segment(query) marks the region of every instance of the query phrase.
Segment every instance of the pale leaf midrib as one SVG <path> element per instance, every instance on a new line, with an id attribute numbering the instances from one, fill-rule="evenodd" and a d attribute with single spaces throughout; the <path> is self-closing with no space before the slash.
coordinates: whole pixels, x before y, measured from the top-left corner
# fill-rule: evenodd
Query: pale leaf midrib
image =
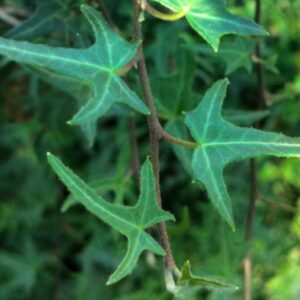
<path id="1" fill-rule="evenodd" d="M 71 185 L 79 191 L 79 193 L 80 193 L 85 196 L 85 198 L 89 201 L 91 205 L 96 207 L 116 219 L 135 229 L 139 230 L 139 228 L 136 224 L 129 222 L 125 219 L 123 219 L 117 215 L 113 213 L 104 207 L 99 205 L 100 204 L 94 201 L 90 197 L 86 192 L 85 190 L 78 186 L 75 181 L 71 178 L 70 177 L 60 165 L 61 164 L 55 161 L 51 160 L 55 163 L 57 169 L 60 170 L 60 173 L 65 175 L 71 182 Z M 75 196 L 74 194 L 75 198 L 78 198 Z"/>
<path id="2" fill-rule="evenodd" d="M 213 186 L 218 196 L 218 199 L 222 201 L 218 201 L 218 204 L 222 206 L 223 207 L 223 211 L 225 214 L 227 218 L 227 220 L 229 220 L 231 219 L 231 215 L 228 213 L 228 209 L 227 208 L 222 200 L 223 198 L 219 191 L 217 183 L 215 179 L 214 173 L 211 167 L 210 160 L 206 152 L 205 148 L 203 148 L 203 152 L 204 158 L 207 164 L 207 169 L 212 181 Z M 212 198 L 214 198 L 213 196 Z"/>
<path id="3" fill-rule="evenodd" d="M 203 138 L 206 139 L 207 134 L 209 126 L 211 123 L 211 117 L 213 112 L 215 108 L 215 104 L 216 100 L 219 95 L 219 93 L 222 87 L 222 85 L 219 85 L 217 90 L 216 90 L 210 103 L 209 112 L 208 110 L 205 126 L 204 124 L 203 134 Z"/>
<path id="4" fill-rule="evenodd" d="M 224 18 L 216 16 L 210 15 L 203 13 L 190 12 L 188 14 L 189 17 L 198 17 L 203 19 L 217 21 L 221 22 L 225 22 L 236 26 L 249 29 L 253 29 L 254 28 L 250 25 L 242 24 L 238 21 L 240 20 L 235 21 L 228 18 Z M 235 17 L 238 17 L 236 16 L 232 15 Z M 259 31 L 258 29 L 255 31 Z M 240 18 L 242 18 L 241 16 Z"/>
<path id="5" fill-rule="evenodd" d="M 21 50 L 15 47 L 8 47 L 0 44 L 0 49 L 3 49 L 7 51 L 12 51 L 19 52 L 20 56 L 21 55 L 27 56 L 26 55 L 34 57 L 34 56 L 49 60 L 50 61 L 59 61 L 62 63 L 68 63 L 73 65 L 74 64 L 80 66 L 90 67 L 97 70 L 98 71 L 102 71 L 111 72 L 111 70 L 100 66 L 95 64 L 80 61 L 64 57 L 61 57 L 53 55 L 45 55 L 41 53 L 33 52 L 23 49 Z M 29 62 L 29 61 L 24 64 L 27 64 L 38 65 L 37 64 Z M 70 50 L 74 51 L 74 49 L 61 48 L 63 49 Z M 92 48 L 88 48 L 81 51 L 86 51 Z M 1 43 L 1 39 L 0 37 L 0 41 Z M 80 51 L 79 48 L 78 51 Z M 48 46 L 43 46 L 46 47 Z"/>
<path id="6" fill-rule="evenodd" d="M 300 150 L 300 144 L 279 143 L 268 142 L 246 141 L 231 141 L 229 142 L 208 142 L 201 144 L 204 147 L 215 147 L 219 146 L 238 145 L 255 145 L 266 146 L 285 147 L 299 147 L 299 152 Z M 300 151 L 299 154 L 300 156 Z"/>
<path id="7" fill-rule="evenodd" d="M 128 247 L 127 252 L 123 260 L 119 266 L 116 270 L 112 275 L 110 279 L 112 279 L 114 283 L 117 279 L 122 278 L 128 274 L 131 270 L 132 268 L 128 267 L 133 264 L 134 259 L 134 255 L 136 255 L 136 252 L 139 252 L 139 247 L 138 247 L 140 243 L 141 233 L 139 233 L 134 237 L 128 237 L 129 244 Z"/>

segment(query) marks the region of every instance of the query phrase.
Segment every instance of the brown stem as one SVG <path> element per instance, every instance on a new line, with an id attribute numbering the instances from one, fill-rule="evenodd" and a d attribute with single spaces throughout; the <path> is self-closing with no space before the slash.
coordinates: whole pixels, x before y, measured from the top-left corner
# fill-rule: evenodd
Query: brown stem
<path id="1" fill-rule="evenodd" d="M 284 203 L 278 203 L 268 199 L 265 197 L 261 195 L 258 195 L 257 200 L 258 200 L 274 208 L 281 209 L 287 212 L 294 213 L 298 212 L 296 211 L 298 210 L 294 207 Z"/>
<path id="2" fill-rule="evenodd" d="M 257 168 L 257 163 L 255 159 L 250 159 L 250 181 L 251 183 L 250 196 L 247 217 L 245 231 L 245 238 L 247 245 L 247 249 L 246 254 L 244 260 L 244 300 L 251 300 L 252 296 L 252 261 L 251 244 L 253 236 L 253 225 L 255 216 L 256 206 L 256 201 L 258 197 L 258 191 Z M 262 108 L 266 104 L 265 89 L 265 85 L 264 68 L 261 63 L 257 63 L 255 67 L 256 67 L 256 72 L 258 87 L 258 93 L 257 102 L 255 105 L 258 110 Z M 254 18 L 258 25 L 261 21 L 261 14 L 262 10 L 261 5 L 261 0 L 255 0 L 255 14 Z M 256 45 L 255 54 L 259 61 L 261 60 L 261 41 L 259 40 Z M 260 125 L 258 122 L 255 127 L 259 129 Z"/>
<path id="3" fill-rule="evenodd" d="M 160 174 L 159 151 L 159 143 L 161 136 L 161 127 L 158 121 L 157 112 L 154 103 L 147 70 L 143 48 L 142 43 L 139 48 L 139 57 L 138 66 L 139 76 L 144 95 L 144 99 L 151 113 L 148 118 L 148 122 L 150 137 L 150 147 L 151 159 L 153 166 L 154 173 L 156 181 L 156 189 L 157 201 L 160 207 L 162 207 L 162 203 L 160 187 Z M 163 222 L 159 224 L 159 235 L 160 241 L 166 253 L 165 262 L 165 268 L 174 272 L 176 272 L 177 268 L 175 262 L 171 248 L 167 231 L 165 222 Z M 135 41 L 142 41 L 142 28 L 141 24 L 139 20 L 140 12 L 140 0 L 134 0 L 134 15 L 133 19 L 134 37 Z"/>
<path id="4" fill-rule="evenodd" d="M 110 14 L 106 6 L 103 1 L 104 0 L 98 0 L 97 2 L 101 11 L 102 11 L 103 15 L 111 27 L 115 29 L 115 30 L 119 30 L 118 29 L 116 25 L 112 19 Z"/>
<path id="5" fill-rule="evenodd" d="M 249 203 L 247 219 L 246 224 L 245 239 L 247 242 L 252 240 L 253 230 L 253 223 L 255 215 L 255 208 L 256 201 L 258 194 L 257 173 L 257 164 L 255 159 L 251 159 L 250 162 L 250 178 L 251 186 Z"/>
<path id="6" fill-rule="evenodd" d="M 0 9 L 0 20 L 1 20 L 8 24 L 13 26 L 17 26 L 21 24 L 21 21 L 16 18 L 1 8 Z"/>
<path id="7" fill-rule="evenodd" d="M 139 153 L 138 149 L 138 145 L 136 131 L 136 126 L 135 122 L 134 117 L 131 117 L 129 120 L 129 126 L 130 140 L 132 156 L 132 168 L 137 185 L 138 188 L 140 185 L 140 162 L 138 153 Z"/>

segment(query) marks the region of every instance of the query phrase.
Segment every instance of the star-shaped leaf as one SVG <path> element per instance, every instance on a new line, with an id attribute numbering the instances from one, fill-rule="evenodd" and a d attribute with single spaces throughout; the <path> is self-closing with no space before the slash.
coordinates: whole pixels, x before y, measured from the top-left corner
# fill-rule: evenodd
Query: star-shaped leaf
<path id="1" fill-rule="evenodd" d="M 56 157 L 48 153 L 48 160 L 53 169 L 75 198 L 90 212 L 95 215 L 114 229 L 128 238 L 128 248 L 125 257 L 114 273 L 110 277 L 107 284 L 113 284 L 130 274 L 136 265 L 140 255 L 144 250 L 148 250 L 160 255 L 165 255 L 165 250 L 145 231 L 155 224 L 163 221 L 174 220 L 172 214 L 164 211 L 159 207 L 156 201 L 155 182 L 152 166 L 148 158 L 141 169 L 141 193 L 138 202 L 134 207 L 130 207 L 109 203 L 102 198 L 92 189 L 86 184 L 69 169 Z"/>
<path id="2" fill-rule="evenodd" d="M 257 36 L 263 36 L 267 35 L 267 31 L 253 21 L 236 15 L 229 12 L 226 8 L 225 1 L 223 0 L 153 0 L 163 5 L 176 13 L 184 13 L 185 17 L 192 28 L 204 38 L 213 48 L 216 52 L 218 50 L 221 37 L 228 34 L 236 34 L 246 36 L 252 35 Z"/>
<path id="3" fill-rule="evenodd" d="M 138 45 L 129 43 L 115 33 L 108 25 L 100 13 L 87 5 L 82 5 L 81 8 L 85 16 L 92 26 L 95 34 L 95 41 L 94 45 L 86 49 L 61 48 L 16 41 L 8 39 L 0 38 L 0 53 L 15 61 L 37 67 L 46 68 L 52 71 L 82 82 L 89 86 L 92 90 L 92 95 L 89 100 L 72 119 L 69 123 L 75 125 L 84 125 L 98 119 L 106 113 L 114 103 L 124 103 L 144 114 L 148 114 L 149 110 L 146 106 L 133 91 L 131 91 L 118 75 L 118 71 L 128 64 L 132 60 L 136 53 Z"/>
<path id="4" fill-rule="evenodd" d="M 230 199 L 223 176 L 224 169 L 230 162 L 265 155 L 269 155 L 281 157 L 300 157 L 300 139 L 287 137 L 281 134 L 266 132 L 251 128 L 245 128 L 239 127 L 225 120 L 221 114 L 221 109 L 229 81 L 225 79 L 217 82 L 210 88 L 197 108 L 186 115 L 186 123 L 193 137 L 199 146 L 194 150 L 192 164 L 195 178 L 203 183 L 213 204 L 217 209 L 221 215 L 228 223 L 234 229 L 234 224 Z"/>

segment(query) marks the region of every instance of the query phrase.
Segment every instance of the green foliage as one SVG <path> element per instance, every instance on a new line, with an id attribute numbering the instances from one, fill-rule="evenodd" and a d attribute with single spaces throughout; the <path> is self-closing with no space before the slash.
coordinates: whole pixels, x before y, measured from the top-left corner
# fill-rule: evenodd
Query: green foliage
<path id="1" fill-rule="evenodd" d="M 193 155 L 193 169 L 196 179 L 200 181 L 205 185 L 212 202 L 224 219 L 234 229 L 234 224 L 232 214 L 231 203 L 223 177 L 223 172 L 226 165 L 233 161 L 256 157 L 263 155 L 272 155 L 282 157 L 300 157 L 300 139 L 293 139 L 280 134 L 264 132 L 256 129 L 242 128 L 234 125 L 224 120 L 221 115 L 221 110 L 229 81 L 225 79 L 215 83 L 205 95 L 203 99 L 195 110 L 187 114 L 186 123 L 190 130 L 192 135 L 197 142 L 198 146 Z"/>
<path id="2" fill-rule="evenodd" d="M 144 231 L 157 223 L 173 219 L 172 215 L 160 209 L 155 199 L 155 181 L 151 164 L 149 160 L 146 161 L 141 172 L 141 194 L 137 204 L 131 208 L 119 205 L 109 203 L 99 196 L 86 184 L 69 169 L 63 165 L 59 159 L 48 153 L 48 160 L 53 169 L 77 200 L 88 210 L 113 228 L 127 237 L 128 241 L 128 247 L 127 252 L 123 260 L 114 273 L 110 277 L 107 284 L 111 284 L 115 283 L 126 276 L 130 274 L 135 266 L 140 255 L 144 250 L 148 250 L 160 255 L 165 255 L 164 249 L 149 235 Z"/>
<path id="3" fill-rule="evenodd" d="M 6 36 L 15 39 L 30 39 L 49 32 L 53 31 L 57 29 L 62 30 L 65 26 L 63 18 L 68 14 L 72 7 L 78 5 L 79 1 L 77 0 L 60 1 L 42 0 L 36 0 L 37 7 L 35 13 L 29 18 L 23 22 L 18 26 L 7 32 Z"/>
<path id="4" fill-rule="evenodd" d="M 25 42 L 18 42 L 1 38 L 0 41 L 0 53 L 7 56 L 9 58 L 22 63 L 50 70 L 76 82 L 87 85 L 92 89 L 91 97 L 88 101 L 72 119 L 68 124 L 85 126 L 95 121 L 106 113 L 114 103 L 125 103 L 138 111 L 146 114 L 149 112 L 147 108 L 133 91 L 132 92 L 120 78 L 117 73 L 131 61 L 136 53 L 137 49 L 137 45 L 132 45 L 127 42 L 115 34 L 109 27 L 101 15 L 91 7 L 83 5 L 81 9 L 92 26 L 95 34 L 96 40 L 94 45 L 87 49 L 54 48 L 49 46 L 41 45 L 36 45 Z"/>
<path id="5" fill-rule="evenodd" d="M 183 267 L 182 274 L 182 275 L 178 282 L 177 297 L 180 298 L 186 299 L 191 293 L 198 289 L 204 288 L 221 291 L 222 290 L 234 290 L 238 289 L 236 286 L 224 283 L 220 281 L 210 279 L 201 277 L 199 276 L 195 276 L 191 271 L 191 265 L 189 261 L 186 261 Z"/>
<path id="6" fill-rule="evenodd" d="M 291 0 L 262 0 L 261 26 L 253 21 L 255 2 L 243 0 L 173 0 L 135 1 L 142 8 L 132 27 L 133 1 L 107 0 L 95 1 L 73 0 L 49 0 L 45 1 L 3 0 L 0 9 L 0 162 L 0 191 L 3 196 L 0 205 L 0 298 L 4 300 L 40 299 L 135 300 L 147 299 L 242 300 L 244 289 L 243 261 L 251 246 L 252 260 L 252 299 L 285 299 L 298 300 L 300 281 L 299 258 L 300 216 L 299 212 L 300 176 L 300 145 L 299 134 L 300 115 L 299 111 L 300 85 L 299 3 Z M 250 158 L 255 158 L 257 179 L 255 213 L 252 242 L 245 240 L 245 225 L 249 209 L 249 193 L 254 182 L 248 164 Z M 144 50 L 148 76 L 143 68 L 141 44 Z M 180 270 L 172 263 L 166 229 L 174 259 Z M 77 176 L 51 151 L 76 170 Z M 156 17 L 170 22 L 146 17 L 149 13 Z M 139 25 L 142 25 L 142 38 L 138 37 Z"/>
<path id="7" fill-rule="evenodd" d="M 154 0 L 177 13 L 183 13 L 183 14 L 192 28 L 206 40 L 216 52 L 218 50 L 221 37 L 227 34 L 237 34 L 247 36 L 249 35 L 264 36 L 268 34 L 263 28 L 252 21 L 230 13 L 226 8 L 225 1 L 223 0 Z"/>

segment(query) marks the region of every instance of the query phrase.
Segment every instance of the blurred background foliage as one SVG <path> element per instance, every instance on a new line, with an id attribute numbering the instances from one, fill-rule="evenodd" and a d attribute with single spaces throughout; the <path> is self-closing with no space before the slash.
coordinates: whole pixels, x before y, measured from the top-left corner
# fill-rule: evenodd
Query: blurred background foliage
<path id="1" fill-rule="evenodd" d="M 66 124 L 77 108 L 77 102 L 73 100 L 74 92 L 67 86 L 58 88 L 46 81 L 37 72 L 1 58 L 0 81 L 0 133 L 0 191 L 2 195 L 0 205 L 0 300 L 39 299 L 135 300 L 148 299 L 167 300 L 173 297 L 165 291 L 160 259 L 156 262 L 151 255 L 144 255 L 134 274 L 112 288 L 105 286 L 106 279 L 123 256 L 125 243 L 120 237 L 80 207 L 74 207 L 64 214 L 59 211 L 68 194 L 50 170 L 45 157 L 46 150 L 58 155 L 109 200 L 121 203 L 135 203 L 137 194 L 135 180 L 130 167 L 132 156 L 129 132 L 130 112 L 122 107 L 115 109 L 99 123 L 95 146 L 90 149 L 81 131 Z M 300 137 L 300 0 L 264 0 L 263 5 L 263 23 L 270 33 L 270 37 L 263 41 L 263 63 L 265 67 L 267 91 L 267 111 L 252 112 L 257 92 L 256 76 L 253 70 L 253 41 L 228 37 L 223 40 L 219 54 L 215 55 L 202 40 L 186 27 L 185 22 L 167 23 L 156 20 L 146 15 L 144 25 L 147 60 L 154 92 L 160 115 L 169 130 L 184 135 L 187 131 L 178 123 L 183 112 L 194 107 L 210 84 L 227 75 L 232 83 L 226 102 L 226 115 L 238 124 L 247 126 L 262 118 L 262 128 Z M 176 215 L 178 223 L 169 226 L 173 248 L 179 265 L 188 259 L 192 262 L 194 273 L 206 276 L 215 276 L 240 286 L 240 291 L 230 294 L 206 291 L 191 295 L 189 299 L 241 299 L 243 279 L 242 261 L 245 254 L 244 230 L 249 196 L 249 166 L 247 162 L 232 165 L 226 171 L 226 177 L 233 200 L 237 231 L 233 234 L 219 218 L 199 185 L 192 182 L 188 157 L 190 152 L 162 143 L 162 191 L 165 207 Z M 253 252 L 254 270 L 253 279 L 254 299 L 295 300 L 300 299 L 300 160 L 259 159 L 259 182 L 260 194 L 254 228 Z M 78 1 L 1 0 L 0 35 L 8 37 L 59 46 L 85 47 L 92 43 L 91 30 L 79 11 Z M 131 0 L 103 0 L 109 14 L 125 37 L 131 38 Z M 148 153 L 147 124 L 142 116 L 136 116 L 141 161 Z M 229 0 L 230 9 L 244 16 L 253 17 L 254 1 Z M 136 90 L 140 90 L 135 71 L 130 71 L 127 82 Z M 237 48 L 242 53 L 240 57 L 232 56 L 231 50 Z M 100 1 L 88 1 L 97 7 Z M 181 100 L 175 106 L 173 99 Z"/>

